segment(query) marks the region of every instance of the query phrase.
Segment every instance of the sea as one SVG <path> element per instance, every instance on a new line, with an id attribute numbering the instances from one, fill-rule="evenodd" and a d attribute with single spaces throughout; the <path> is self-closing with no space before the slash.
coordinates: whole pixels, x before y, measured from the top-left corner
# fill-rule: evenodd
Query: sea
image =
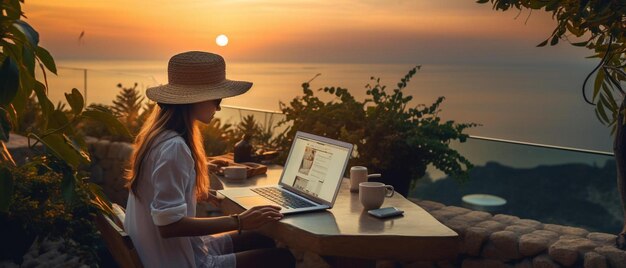
<path id="1" fill-rule="evenodd" d="M 425 104 L 430 106 L 440 95 L 445 97 L 439 114 L 443 119 L 458 122 L 473 122 L 481 125 L 466 131 L 472 135 L 517 141 L 601 151 L 612 151 L 612 139 L 609 128 L 601 124 L 594 114 L 594 107 L 584 102 L 582 94 L 582 85 L 585 77 L 597 64 L 596 60 L 583 59 L 578 60 L 529 64 L 494 63 L 480 64 L 423 64 L 404 90 L 404 94 L 413 96 L 412 105 Z M 365 85 L 375 83 L 373 79 L 380 78 L 380 83 L 392 91 L 407 72 L 419 64 L 361 64 L 257 62 L 234 62 L 227 65 L 227 75 L 228 79 L 250 81 L 254 83 L 253 87 L 247 94 L 223 100 L 223 105 L 273 111 L 278 111 L 280 102 L 287 103 L 294 98 L 302 95 L 302 83 L 313 79 L 310 84 L 313 89 L 333 86 L 347 88 L 359 101 L 367 98 Z M 127 60 L 57 60 L 58 76 L 48 73 L 49 95 L 54 103 L 65 101 L 64 93 L 76 88 L 86 96 L 86 103 L 110 104 L 120 90 L 118 83 L 127 88 L 137 83 L 137 88 L 143 95 L 147 87 L 167 83 L 167 61 Z M 333 100 L 334 96 L 321 92 L 315 92 L 322 100 Z M 590 82 L 587 91 L 593 90 Z"/>

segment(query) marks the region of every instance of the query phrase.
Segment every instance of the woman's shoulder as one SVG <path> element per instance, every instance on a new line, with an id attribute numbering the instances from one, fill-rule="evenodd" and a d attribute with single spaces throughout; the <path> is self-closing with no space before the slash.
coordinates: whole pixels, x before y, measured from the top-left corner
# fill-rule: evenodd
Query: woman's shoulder
<path id="1" fill-rule="evenodd" d="M 181 135 L 174 131 L 166 130 L 157 137 L 155 141 L 153 148 L 159 155 L 163 156 L 167 156 L 176 157 L 181 155 L 179 154 L 187 155 L 191 156 L 191 152 L 185 141 Z"/>

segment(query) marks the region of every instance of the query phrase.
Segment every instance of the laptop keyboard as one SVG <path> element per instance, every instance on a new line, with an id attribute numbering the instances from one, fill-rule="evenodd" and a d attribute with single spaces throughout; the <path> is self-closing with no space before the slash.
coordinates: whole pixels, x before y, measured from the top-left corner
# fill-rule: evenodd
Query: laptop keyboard
<path id="1" fill-rule="evenodd" d="M 283 207 L 288 208 L 302 208 L 315 206 L 315 205 L 307 202 L 281 190 L 275 187 L 264 187 L 262 188 L 252 188 L 251 190 L 256 193 L 260 195 Z"/>

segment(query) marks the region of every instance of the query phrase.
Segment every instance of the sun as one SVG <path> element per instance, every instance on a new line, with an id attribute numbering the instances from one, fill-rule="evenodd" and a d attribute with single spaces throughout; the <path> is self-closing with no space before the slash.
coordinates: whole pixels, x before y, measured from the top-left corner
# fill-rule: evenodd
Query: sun
<path id="1" fill-rule="evenodd" d="M 225 46 L 228 44 L 228 40 L 229 41 L 227 36 L 223 34 L 216 36 L 216 44 L 219 46 Z"/>

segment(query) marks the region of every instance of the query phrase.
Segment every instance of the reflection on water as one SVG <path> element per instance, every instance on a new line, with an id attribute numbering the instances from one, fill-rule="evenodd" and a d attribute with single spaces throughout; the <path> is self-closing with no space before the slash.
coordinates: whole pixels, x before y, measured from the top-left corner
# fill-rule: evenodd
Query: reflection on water
<path id="1" fill-rule="evenodd" d="M 425 178 L 419 181 L 417 187 L 409 196 L 436 201 L 449 205 L 462 206 L 462 196 L 469 194 L 490 194 L 504 198 L 508 202 L 500 212 L 524 218 L 534 219 L 542 222 L 583 227 L 591 231 L 598 231 L 614 233 L 621 229 L 622 212 L 616 185 L 616 166 L 612 156 L 502 143 L 475 139 L 470 139 L 466 144 L 455 144 L 453 146 L 477 166 L 470 172 L 470 178 L 467 182 L 460 184 L 453 179 L 444 176 L 439 172 L 430 169 Z"/>

